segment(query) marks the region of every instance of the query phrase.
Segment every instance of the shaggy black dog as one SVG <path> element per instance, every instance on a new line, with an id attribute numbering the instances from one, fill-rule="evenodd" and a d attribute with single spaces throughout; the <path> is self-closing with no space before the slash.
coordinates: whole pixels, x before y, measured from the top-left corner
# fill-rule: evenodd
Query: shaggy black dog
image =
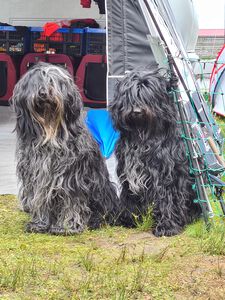
<path id="1" fill-rule="evenodd" d="M 189 164 L 187 160 L 184 142 L 181 138 L 181 132 L 177 123 L 178 119 L 176 106 L 170 94 L 169 86 L 170 84 L 166 74 L 161 75 L 161 70 L 154 67 L 149 71 L 134 71 L 127 74 L 117 85 L 114 99 L 110 105 L 110 109 L 115 127 L 120 133 L 120 138 L 117 144 L 115 153 L 118 163 L 117 172 L 121 185 L 121 193 L 120 197 L 121 213 L 119 220 L 119 224 L 130 227 L 135 225 L 134 215 L 140 217 L 147 212 L 150 206 L 152 206 L 155 227 L 153 233 L 157 236 L 171 236 L 179 233 L 185 225 L 193 220 L 200 212 L 199 206 L 193 203 L 195 195 L 192 189 L 193 180 L 189 173 Z"/>
<path id="2" fill-rule="evenodd" d="M 16 126 L 17 138 L 17 172 L 20 185 L 19 199 L 24 210 L 31 214 L 32 220 L 27 226 L 27 232 L 47 232 L 53 234 L 70 234 L 82 232 L 86 227 L 97 228 L 104 222 L 113 223 L 113 212 L 116 207 L 118 200 L 114 187 L 109 180 L 109 175 L 97 144 L 90 135 L 84 123 L 82 112 L 82 102 L 78 90 L 68 72 L 62 68 L 50 64 L 40 63 L 28 72 L 16 85 L 12 99 L 17 118 Z"/>

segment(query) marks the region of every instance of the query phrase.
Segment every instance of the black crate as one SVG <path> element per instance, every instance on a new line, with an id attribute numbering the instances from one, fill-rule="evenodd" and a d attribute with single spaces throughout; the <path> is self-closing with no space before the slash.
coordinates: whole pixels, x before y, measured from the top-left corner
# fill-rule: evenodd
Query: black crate
<path id="1" fill-rule="evenodd" d="M 29 51 L 29 31 L 23 30 L 19 30 L 19 28 L 18 27 L 8 26 L 0 26 L 0 52 L 9 53 L 7 54 L 14 55 L 18 55 L 16 54 L 22 55 Z"/>
<path id="2" fill-rule="evenodd" d="M 59 29 L 49 37 L 45 35 L 43 28 L 39 27 L 31 27 L 31 47 L 30 52 L 49 53 L 53 53 L 64 54 L 74 56 L 81 56 L 82 54 L 83 37 L 84 29 L 79 29 L 73 28 L 75 29 L 63 28 Z"/>
<path id="3" fill-rule="evenodd" d="M 105 29 L 87 28 L 85 30 L 85 54 L 100 54 L 105 55 L 106 53 L 106 31 Z"/>

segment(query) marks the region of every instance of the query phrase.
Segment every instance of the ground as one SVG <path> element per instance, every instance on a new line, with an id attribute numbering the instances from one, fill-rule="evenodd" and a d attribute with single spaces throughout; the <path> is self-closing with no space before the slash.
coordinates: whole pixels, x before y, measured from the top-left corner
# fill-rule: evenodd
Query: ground
<path id="1" fill-rule="evenodd" d="M 152 235 L 150 230 L 143 231 L 144 227 L 140 226 L 136 229 L 128 229 L 117 227 L 107 227 L 94 231 L 87 231 L 80 235 L 63 237 L 40 234 L 29 234 L 24 232 L 24 227 L 29 218 L 27 214 L 20 211 L 15 196 L 3 195 L 0 199 L 0 299 L 8 300 L 21 299 L 25 300 L 42 299 L 63 300 L 72 299 L 76 300 L 97 299 L 123 300 L 128 299 L 146 300 L 151 299 L 224 299 L 225 291 L 225 235 L 224 226 L 216 226 L 211 233 L 207 232 L 202 221 L 188 227 L 181 235 L 170 238 L 157 238 Z"/>

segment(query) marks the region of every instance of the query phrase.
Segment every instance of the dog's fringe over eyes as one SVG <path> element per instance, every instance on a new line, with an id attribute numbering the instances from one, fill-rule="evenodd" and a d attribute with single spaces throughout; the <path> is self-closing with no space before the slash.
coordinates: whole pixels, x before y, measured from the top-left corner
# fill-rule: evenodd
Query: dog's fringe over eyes
<path id="1" fill-rule="evenodd" d="M 153 208 L 153 216 L 155 225 L 154 234 L 157 236 L 167 235 L 168 236 L 179 233 L 186 224 L 190 222 L 200 214 L 200 208 L 192 202 L 196 195 L 192 189 L 193 178 L 189 175 L 189 165 L 187 160 L 185 148 L 178 125 L 178 117 L 176 107 L 174 102 L 170 95 L 170 82 L 167 73 L 162 74 L 162 70 L 153 66 L 149 69 L 132 71 L 125 75 L 116 87 L 114 98 L 109 108 L 112 116 L 115 128 L 120 131 L 120 138 L 117 144 L 115 153 L 118 161 L 117 173 L 122 187 L 120 198 L 121 215 L 118 221 L 119 225 L 131 226 L 135 226 L 135 221 L 133 216 L 140 217 L 146 213 L 151 205 Z"/>
<path id="2" fill-rule="evenodd" d="M 97 228 L 106 222 L 113 224 L 118 201 L 115 189 L 109 179 L 109 175 L 97 144 L 90 135 L 83 119 L 83 111 L 81 98 L 77 88 L 68 72 L 60 67 L 44 63 L 39 63 L 26 73 L 16 86 L 11 101 L 17 117 L 16 125 L 17 141 L 16 157 L 17 161 L 17 173 L 20 186 L 19 197 L 22 208 L 31 214 L 31 221 L 27 226 L 27 230 L 33 232 L 47 232 L 53 234 L 70 234 L 82 232 L 86 228 Z"/>

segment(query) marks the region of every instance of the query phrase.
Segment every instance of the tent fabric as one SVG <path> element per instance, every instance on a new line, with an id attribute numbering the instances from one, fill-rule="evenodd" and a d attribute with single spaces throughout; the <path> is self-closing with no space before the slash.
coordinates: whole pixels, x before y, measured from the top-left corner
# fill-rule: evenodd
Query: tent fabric
<path id="1" fill-rule="evenodd" d="M 213 112 L 219 115 L 224 116 L 225 116 L 225 69 L 224 69 L 217 81 L 218 83 L 214 92 L 215 94 L 213 104 Z"/>
<path id="2" fill-rule="evenodd" d="M 138 67 L 149 65 L 154 60 L 149 41 L 148 39 L 149 31 L 145 21 L 144 17 L 137 0 L 107 0 L 108 20 L 108 49 L 109 71 L 109 75 L 124 75 L 126 71 L 134 69 Z"/>
<path id="3" fill-rule="evenodd" d="M 85 84 L 85 78 L 87 69 L 86 66 L 90 63 L 97 63 L 99 64 L 106 63 L 106 56 L 104 55 L 94 54 L 96 55 L 90 54 L 86 54 L 88 55 L 83 56 L 78 68 L 76 72 L 76 84 L 79 90 L 84 104 L 89 107 L 96 108 L 105 108 L 106 104 L 106 98 L 105 101 L 93 100 L 86 97 L 87 91 L 85 91 L 85 89 L 87 82 Z M 103 81 L 102 75 L 101 78 L 97 79 Z M 89 83 L 91 79 L 89 78 Z M 97 75 L 93 76 L 96 77 L 96 76 Z M 90 73 L 89 76 L 90 78 Z"/>
<path id="4" fill-rule="evenodd" d="M 0 61 L 0 97 L 6 96 L 5 95 L 7 91 L 7 62 L 5 61 Z"/>
<path id="5" fill-rule="evenodd" d="M 107 18 L 108 22 L 107 31 L 107 38 L 108 42 L 107 46 L 108 66 L 108 80 L 107 87 L 108 85 L 107 94 L 108 104 L 112 100 L 117 80 L 128 71 L 147 66 L 156 61 L 151 50 L 149 37 L 150 35 L 143 13 L 137 0 L 107 0 Z"/>
<path id="6" fill-rule="evenodd" d="M 90 132 L 95 140 L 96 140 L 100 147 L 101 152 L 104 157 L 109 158 L 113 152 L 117 141 L 119 137 L 119 133 L 113 128 L 112 120 L 108 111 L 106 110 L 89 110 L 87 113 L 86 119 L 86 123 Z"/>
<path id="7" fill-rule="evenodd" d="M 219 52 L 218 52 L 213 68 L 210 79 L 210 93 L 212 93 L 214 92 L 216 81 L 215 83 L 215 78 L 218 73 L 220 74 L 224 68 L 225 66 L 225 64 L 223 63 L 225 60 L 225 45 L 223 45 L 223 46 Z M 220 63 L 220 64 L 218 67 L 217 64 Z M 214 94 L 211 94 L 211 98 L 213 95 Z"/>
<path id="8" fill-rule="evenodd" d="M 86 64 L 85 76 L 84 85 L 84 91 L 85 95 L 88 99 L 100 101 L 105 101 L 106 99 L 106 80 L 107 68 L 107 64 L 103 62 L 102 63 L 90 62 Z"/>
<path id="9" fill-rule="evenodd" d="M 211 74 L 210 81 L 210 89 L 209 87 L 211 101 L 212 103 L 213 112 L 217 113 L 218 115 L 225 116 L 225 87 L 224 89 L 225 83 L 225 62 L 224 64 L 225 58 L 225 45 L 224 45 L 218 54 Z"/>
<path id="10" fill-rule="evenodd" d="M 11 97 L 13 93 L 13 90 L 17 80 L 17 76 L 15 64 L 12 58 L 9 54 L 4 53 L 0 53 L 0 63 L 1 61 L 0 70 L 1 75 L 0 78 L 0 104 L 3 105 L 7 105 L 8 101 Z"/>

